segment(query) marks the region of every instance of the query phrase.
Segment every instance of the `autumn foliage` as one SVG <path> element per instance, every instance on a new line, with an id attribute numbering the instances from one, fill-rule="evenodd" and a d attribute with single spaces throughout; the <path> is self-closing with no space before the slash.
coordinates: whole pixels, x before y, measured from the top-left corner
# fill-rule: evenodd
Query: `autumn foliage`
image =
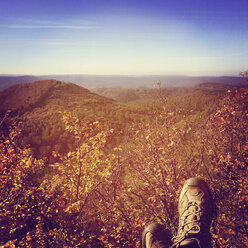
<path id="1" fill-rule="evenodd" d="M 154 221 L 162 223 L 175 234 L 178 227 L 177 200 L 183 183 L 188 177 L 201 176 L 210 184 L 216 204 L 216 211 L 212 229 L 213 247 L 248 247 L 247 194 L 248 184 L 247 177 L 248 149 L 248 87 L 244 87 L 227 93 L 215 113 L 204 119 L 197 112 L 183 116 L 180 108 L 169 109 L 166 99 L 161 96 L 160 110 L 153 113 L 153 119 L 144 123 L 137 123 L 123 134 L 124 140 L 120 145 L 109 147 L 108 145 L 116 135 L 112 129 L 108 128 L 98 121 L 88 121 L 78 118 L 67 112 L 62 112 L 62 121 L 67 131 L 75 141 L 72 150 L 65 154 L 53 153 L 53 164 L 48 164 L 43 160 L 38 160 L 33 157 L 30 148 L 22 147 L 18 141 L 21 136 L 22 124 L 14 121 L 7 132 L 1 133 L 0 154 L 0 244 L 4 247 L 139 247 L 142 230 L 147 223 Z M 8 119 L 8 113 L 2 120 Z"/>
<path id="2" fill-rule="evenodd" d="M 208 154 L 211 161 L 210 167 L 213 187 L 216 199 L 218 215 L 215 221 L 216 229 L 215 242 L 221 247 L 246 247 L 248 244 L 248 221 L 248 204 L 248 173 L 247 169 L 248 163 L 248 107 L 248 86 L 232 92 L 228 92 L 227 98 L 224 99 L 220 108 L 215 115 L 212 116 L 209 125 Z"/>
<path id="3" fill-rule="evenodd" d="M 1 179 L 0 184 L 0 223 L 1 227 L 0 232 L 0 242 L 6 245 L 3 247 L 28 247 L 41 246 L 45 247 L 50 242 L 48 231 L 53 222 L 52 218 L 54 217 L 51 206 L 52 204 L 52 198 L 47 197 L 46 193 L 39 186 L 39 176 L 42 172 L 44 165 L 44 161 L 34 159 L 31 154 L 30 149 L 26 148 L 20 148 L 16 143 L 16 138 L 20 135 L 22 124 L 14 122 L 10 128 L 8 134 L 2 136 L 0 146 L 0 175 Z"/>

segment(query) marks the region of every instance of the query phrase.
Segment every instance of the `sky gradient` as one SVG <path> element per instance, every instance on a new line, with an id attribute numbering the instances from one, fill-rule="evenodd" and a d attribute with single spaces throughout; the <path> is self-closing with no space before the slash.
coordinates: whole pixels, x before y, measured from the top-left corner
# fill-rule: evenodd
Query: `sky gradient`
<path id="1" fill-rule="evenodd" d="M 237 75 L 240 71 L 248 69 L 248 0 L 210 0 L 206 1 L 198 0 L 121 0 L 10 0 L 0 0 L 0 74 L 27 74 L 31 75 L 66 74 L 136 75 Z"/>

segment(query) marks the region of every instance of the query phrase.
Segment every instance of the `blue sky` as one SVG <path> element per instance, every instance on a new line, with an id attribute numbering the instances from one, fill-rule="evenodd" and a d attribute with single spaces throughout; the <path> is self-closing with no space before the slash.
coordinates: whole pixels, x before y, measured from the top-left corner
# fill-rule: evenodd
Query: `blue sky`
<path id="1" fill-rule="evenodd" d="M 29 74 L 33 75 L 58 74 L 143 75 L 176 74 L 185 75 L 237 75 L 240 71 L 248 69 L 248 0 L 205 0 L 149 0 L 50 0 L 0 0 L 0 74 Z"/>

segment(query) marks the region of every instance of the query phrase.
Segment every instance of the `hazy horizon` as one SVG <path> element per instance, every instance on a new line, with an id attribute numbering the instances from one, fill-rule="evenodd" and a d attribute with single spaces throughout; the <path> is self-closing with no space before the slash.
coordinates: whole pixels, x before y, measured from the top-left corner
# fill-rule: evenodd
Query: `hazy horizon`
<path id="1" fill-rule="evenodd" d="M 238 74 L 224 74 L 216 75 L 212 74 L 208 75 L 201 74 L 197 75 L 183 74 L 82 74 L 78 73 L 72 74 L 68 73 L 62 74 L 18 74 L 9 73 L 5 74 L 0 74 L 0 76 L 19 77 L 25 76 L 29 77 L 39 77 L 66 76 L 73 76 L 98 77 L 193 77 L 191 78 L 198 77 L 241 77 L 239 74 L 239 73 L 243 71 L 239 71 Z"/>
<path id="2" fill-rule="evenodd" d="M 0 74 L 8 74 L 42 76 L 62 75 L 137 76 L 234 76 L 248 68 L 248 1 L 244 0 L 232 1 L 228 0 L 223 3 L 213 0 L 203 2 L 198 0 L 164 1 L 160 0 L 148 1 L 129 0 L 123 1 L 114 0 L 104 1 L 97 0 L 85 1 L 67 0 L 39 1 L 23 0 L 0 1 Z"/>

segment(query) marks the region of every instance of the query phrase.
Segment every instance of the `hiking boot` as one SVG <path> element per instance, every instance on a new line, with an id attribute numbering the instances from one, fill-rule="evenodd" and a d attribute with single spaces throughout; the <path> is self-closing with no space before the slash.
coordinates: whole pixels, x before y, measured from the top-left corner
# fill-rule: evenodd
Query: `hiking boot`
<path id="1" fill-rule="evenodd" d="M 173 243 L 173 247 L 196 247 L 207 248 L 211 247 L 211 242 L 210 227 L 213 215 L 213 201 L 212 197 L 211 192 L 207 184 L 203 179 L 195 177 L 196 178 L 191 178 L 186 181 L 183 187 L 180 195 L 178 207 L 179 215 L 179 227 L 177 236 L 172 239 Z"/>
<path id="2" fill-rule="evenodd" d="M 152 223 L 145 228 L 142 235 L 142 248 L 168 248 L 172 245 L 171 238 L 172 236 L 169 230 L 165 229 L 163 225 L 156 223 Z"/>

